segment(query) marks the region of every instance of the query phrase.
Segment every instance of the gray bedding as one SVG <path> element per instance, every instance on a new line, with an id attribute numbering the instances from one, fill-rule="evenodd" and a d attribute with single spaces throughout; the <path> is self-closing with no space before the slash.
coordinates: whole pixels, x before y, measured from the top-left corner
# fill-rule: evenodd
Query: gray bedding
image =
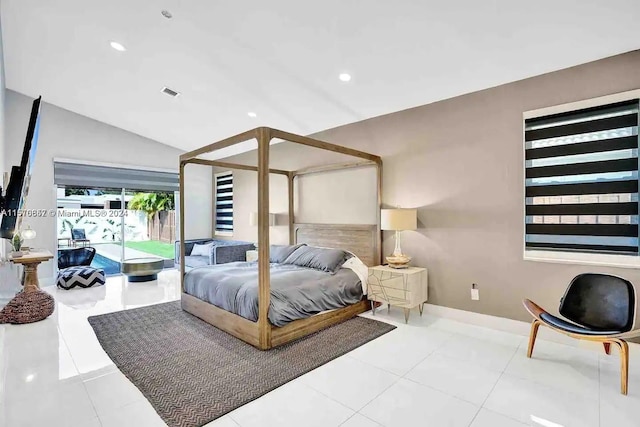
<path id="1" fill-rule="evenodd" d="M 289 264 L 280 264 L 272 263 L 270 279 L 271 297 L 268 319 L 274 326 L 283 326 L 291 321 L 308 317 L 322 311 L 344 307 L 359 302 L 363 295 L 360 280 L 354 272 L 346 268 L 340 269 L 334 274 Z M 185 292 L 197 298 L 253 321 L 258 321 L 258 273 L 257 262 L 236 262 L 196 268 L 185 274 Z"/>

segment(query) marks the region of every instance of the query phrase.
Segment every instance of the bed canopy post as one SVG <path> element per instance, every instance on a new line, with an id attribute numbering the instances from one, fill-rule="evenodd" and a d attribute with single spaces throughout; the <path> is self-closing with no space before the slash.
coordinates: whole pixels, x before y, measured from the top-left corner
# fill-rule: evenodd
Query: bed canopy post
<path id="1" fill-rule="evenodd" d="M 185 224 L 184 220 L 185 216 L 185 202 L 184 179 L 185 162 L 181 160 L 179 170 L 179 218 L 180 222 L 179 227 L 180 255 L 179 263 L 180 267 L 180 278 L 181 292 L 184 292 L 185 259 L 185 240 L 184 236 L 185 232 Z"/>
<path id="2" fill-rule="evenodd" d="M 381 213 L 382 205 L 382 162 L 378 161 L 376 164 L 377 192 L 377 249 L 378 247 L 377 254 L 378 258 L 377 263 L 379 266 L 382 262 L 383 258 L 382 251 L 383 251 L 382 244 Z"/>
<path id="3" fill-rule="evenodd" d="M 292 172 L 288 172 L 288 216 L 289 238 L 289 245 L 295 245 L 294 225 L 295 221 L 294 214 L 294 182 L 295 174 Z"/>
<path id="4" fill-rule="evenodd" d="M 259 332 L 258 336 L 260 349 L 265 350 L 271 348 L 271 326 L 268 319 L 268 312 L 270 304 L 270 275 L 269 252 L 269 150 L 271 137 L 271 133 L 269 128 L 262 127 L 258 129 L 257 137 L 258 143 L 258 252 L 259 294 L 258 303 L 259 309 L 258 326 Z"/>

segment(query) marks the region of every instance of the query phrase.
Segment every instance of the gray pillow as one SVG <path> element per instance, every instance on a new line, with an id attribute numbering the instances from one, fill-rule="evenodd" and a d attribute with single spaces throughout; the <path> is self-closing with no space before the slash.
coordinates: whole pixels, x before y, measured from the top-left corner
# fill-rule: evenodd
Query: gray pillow
<path id="1" fill-rule="evenodd" d="M 296 250 L 302 246 L 307 246 L 304 244 L 299 244 L 295 245 L 270 245 L 270 263 L 282 263 Z"/>
<path id="2" fill-rule="evenodd" d="M 345 251 L 338 249 L 331 249 L 306 246 L 302 246 L 294 251 L 283 263 L 286 264 L 291 264 L 315 269 L 331 273 L 335 273 L 347 259 L 347 254 Z"/>

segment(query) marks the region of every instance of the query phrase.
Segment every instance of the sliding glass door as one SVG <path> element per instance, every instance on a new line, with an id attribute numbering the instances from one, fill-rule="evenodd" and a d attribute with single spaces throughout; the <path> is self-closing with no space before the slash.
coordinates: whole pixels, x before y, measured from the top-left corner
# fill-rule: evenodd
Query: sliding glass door
<path id="1" fill-rule="evenodd" d="M 123 188 L 87 188 L 67 186 L 58 186 L 57 191 L 58 214 L 57 229 L 58 251 L 91 246 L 96 252 L 91 266 L 103 268 L 108 275 L 119 274 L 123 260 L 135 258 L 161 258 L 165 260 L 165 267 L 173 267 L 174 253 L 174 242 L 177 238 L 176 229 L 175 192 L 156 192 Z"/>
<path id="2" fill-rule="evenodd" d="M 88 247 L 95 248 L 96 252 L 91 265 L 104 269 L 107 275 L 119 274 L 123 253 L 123 236 L 122 231 L 123 217 L 122 213 L 123 199 L 122 188 L 88 188 L 65 186 L 57 186 L 57 239 L 58 251 Z"/>

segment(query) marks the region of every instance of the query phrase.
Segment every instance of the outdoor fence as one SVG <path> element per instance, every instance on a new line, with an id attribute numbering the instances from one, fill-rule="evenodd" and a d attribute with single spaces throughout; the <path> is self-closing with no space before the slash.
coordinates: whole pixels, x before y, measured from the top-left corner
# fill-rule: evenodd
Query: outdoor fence
<path id="1" fill-rule="evenodd" d="M 173 209 L 172 211 L 161 211 L 154 214 L 150 221 L 148 221 L 148 233 L 150 240 L 155 240 L 167 243 L 173 243 L 176 239 L 176 213 Z"/>

